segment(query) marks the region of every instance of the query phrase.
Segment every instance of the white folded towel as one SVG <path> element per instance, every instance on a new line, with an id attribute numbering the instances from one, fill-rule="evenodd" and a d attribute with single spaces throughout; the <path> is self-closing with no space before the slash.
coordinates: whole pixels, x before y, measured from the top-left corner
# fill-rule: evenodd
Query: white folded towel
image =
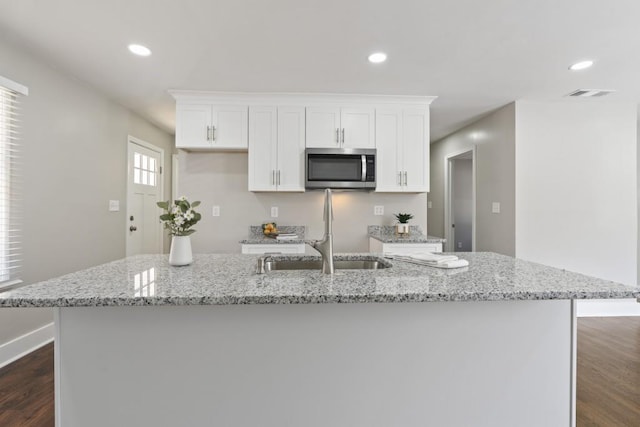
<path id="1" fill-rule="evenodd" d="M 428 266 L 432 267 L 448 269 L 466 267 L 470 263 L 466 260 L 460 259 L 454 255 L 440 255 L 432 253 L 414 253 L 416 254 L 404 255 L 392 255 L 394 259 L 397 259 L 415 264 Z"/>
<path id="2" fill-rule="evenodd" d="M 454 261 L 460 259 L 454 255 L 441 255 L 433 253 L 427 252 L 422 253 L 414 253 L 407 256 L 417 260 L 425 261 L 435 263 L 442 263 L 450 261 Z"/>

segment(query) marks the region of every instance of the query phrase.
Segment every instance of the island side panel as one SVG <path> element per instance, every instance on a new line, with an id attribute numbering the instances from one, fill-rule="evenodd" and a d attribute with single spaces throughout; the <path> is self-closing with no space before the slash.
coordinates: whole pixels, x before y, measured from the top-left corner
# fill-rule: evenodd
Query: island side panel
<path id="1" fill-rule="evenodd" d="M 57 320 L 59 328 L 57 370 L 59 427 L 128 425 L 151 426 L 200 425 L 249 426 L 413 426 L 436 425 L 459 426 L 569 426 L 571 422 L 572 363 L 572 318 L 571 301 L 440 302 L 436 303 L 267 305 L 221 306 L 61 308 Z"/>

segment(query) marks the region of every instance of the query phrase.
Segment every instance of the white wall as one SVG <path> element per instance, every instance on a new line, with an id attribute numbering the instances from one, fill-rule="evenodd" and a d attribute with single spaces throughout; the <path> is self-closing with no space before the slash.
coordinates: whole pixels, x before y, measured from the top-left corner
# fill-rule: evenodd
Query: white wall
<path id="1" fill-rule="evenodd" d="M 473 208 L 473 163 L 471 159 L 456 159 L 453 162 L 452 181 L 452 201 L 454 216 L 455 234 L 454 251 L 467 252 L 472 251 L 472 230 Z"/>
<path id="2" fill-rule="evenodd" d="M 444 213 L 445 162 L 447 156 L 477 147 L 476 158 L 476 251 L 490 251 L 514 256 L 515 250 L 515 104 L 511 103 L 484 118 L 432 144 L 430 165 L 431 191 L 428 196 L 433 208 L 428 209 L 428 230 L 431 235 L 444 237 L 445 218 Z M 501 214 L 491 214 L 491 202 L 501 202 Z"/>
<path id="3" fill-rule="evenodd" d="M 128 133 L 165 149 L 165 170 L 169 171 L 173 141 L 172 137 L 74 78 L 58 70 L 21 48 L 16 41 L 3 34 L 0 38 L 0 75 L 29 87 L 29 96 L 22 99 L 22 156 L 24 188 L 23 251 L 24 266 L 23 277 L 27 284 L 119 258 L 125 255 L 126 154 Z M 51 322 L 53 313 L 47 309 L 0 309 L 0 345 Z M 121 200 L 121 212 L 108 212 L 109 199 Z M 165 174 L 165 189 L 170 189 L 170 174 Z"/>
<path id="4" fill-rule="evenodd" d="M 637 187 L 637 112 L 634 104 L 604 102 L 600 100 L 571 100 L 555 102 L 527 101 L 516 102 L 516 257 L 623 283 L 637 285 L 637 225 L 638 198 Z M 580 301 L 579 315 L 605 313 L 607 303 Z M 623 311 L 618 301 L 610 304 L 617 313 L 626 315 L 630 311 L 640 313 L 640 306 L 631 301 Z"/>
<path id="5" fill-rule="evenodd" d="M 195 228 L 198 232 L 192 235 L 193 251 L 204 253 L 240 253 L 239 241 L 247 237 L 249 225 L 258 225 L 267 221 L 273 221 L 280 225 L 306 225 L 309 238 L 320 239 L 323 234 L 322 210 L 324 193 L 320 191 L 310 191 L 303 193 L 253 193 L 248 191 L 248 158 L 246 153 L 210 153 L 186 152 L 181 150 L 179 157 L 179 194 L 187 196 L 191 200 L 199 200 L 203 202 L 199 210 L 204 218 Z M 348 192 L 335 191 L 333 199 L 334 219 L 334 245 L 337 252 L 368 251 L 367 225 L 390 225 L 396 223 L 392 213 L 413 213 L 412 224 L 426 228 L 426 194 L 391 194 L 354 191 Z M 384 205 L 385 216 L 373 216 L 373 205 Z M 270 214 L 271 205 L 279 207 L 279 217 L 271 219 Z M 212 217 L 212 205 L 218 205 L 221 209 L 221 217 Z"/>

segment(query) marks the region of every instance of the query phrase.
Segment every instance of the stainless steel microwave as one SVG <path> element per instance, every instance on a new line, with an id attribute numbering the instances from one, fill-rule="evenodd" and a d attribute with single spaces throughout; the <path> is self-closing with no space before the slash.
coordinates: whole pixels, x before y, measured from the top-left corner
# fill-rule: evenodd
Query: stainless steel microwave
<path id="1" fill-rule="evenodd" d="M 306 173 L 306 181 L 305 188 L 310 189 L 326 188 L 345 189 L 361 189 L 372 190 L 376 188 L 376 149 L 324 148 L 307 148 L 305 153 Z"/>

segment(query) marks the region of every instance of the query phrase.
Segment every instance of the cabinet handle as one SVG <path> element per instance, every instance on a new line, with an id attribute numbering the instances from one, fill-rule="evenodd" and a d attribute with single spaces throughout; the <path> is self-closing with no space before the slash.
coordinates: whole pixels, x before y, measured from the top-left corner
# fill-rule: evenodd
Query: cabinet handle
<path id="1" fill-rule="evenodd" d="M 404 175 L 404 185 L 407 186 L 408 184 L 407 176 L 407 172 L 405 170 Z"/>
<path id="2" fill-rule="evenodd" d="M 336 142 L 339 146 L 340 142 L 340 132 L 339 128 L 336 128 Z"/>
<path id="3" fill-rule="evenodd" d="M 215 141 L 215 134 L 216 128 L 215 126 L 211 126 L 212 130 L 212 134 L 211 139 L 213 141 Z"/>
<path id="4" fill-rule="evenodd" d="M 280 170 L 278 170 L 277 173 L 277 185 L 280 185 L 281 184 L 280 175 Z"/>
<path id="5" fill-rule="evenodd" d="M 272 170 L 271 177 L 271 185 L 275 185 L 275 170 Z"/>
<path id="6" fill-rule="evenodd" d="M 210 126 L 207 126 L 206 136 L 206 140 L 209 141 L 210 139 Z"/>
<path id="7" fill-rule="evenodd" d="M 346 129 L 342 128 L 342 144 L 344 144 L 345 140 L 345 130 Z"/>
<path id="8" fill-rule="evenodd" d="M 402 180 L 402 172 L 398 172 L 398 183 L 401 187 L 403 185 Z"/>

